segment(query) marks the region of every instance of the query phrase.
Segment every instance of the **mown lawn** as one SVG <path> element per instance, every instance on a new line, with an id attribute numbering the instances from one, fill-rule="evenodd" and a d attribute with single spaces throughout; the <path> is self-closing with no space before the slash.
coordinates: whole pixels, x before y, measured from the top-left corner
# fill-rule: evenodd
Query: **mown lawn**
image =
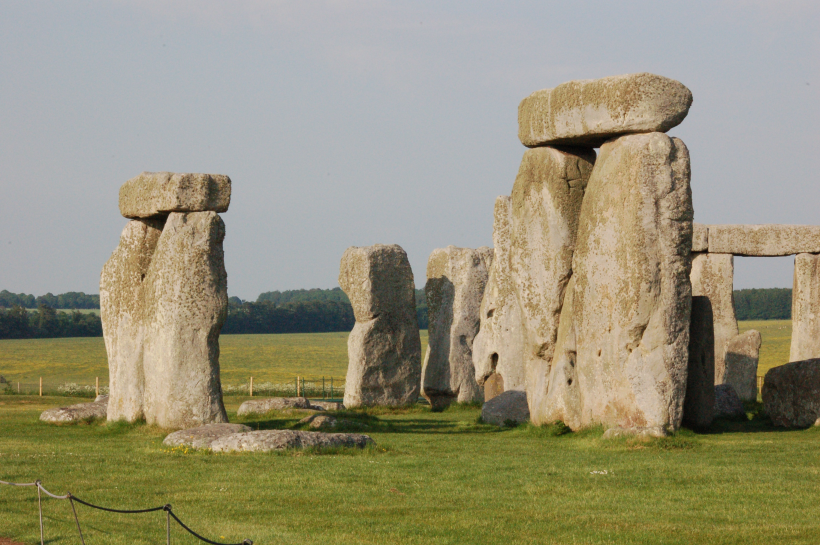
<path id="1" fill-rule="evenodd" d="M 366 423 L 378 447 L 358 453 L 207 454 L 168 449 L 160 444 L 166 432 L 153 427 L 94 424 L 56 426 L 40 423 L 37 416 L 45 407 L 66 403 L 66 398 L 0 396 L 0 480 L 29 481 L 39 477 L 52 492 L 70 491 L 85 500 L 111 507 L 132 508 L 171 504 L 182 520 L 207 537 L 235 544 L 247 537 L 256 543 L 411 544 L 613 543 L 680 544 L 819 543 L 820 535 L 820 430 L 774 431 L 761 422 L 718 423 L 710 434 L 698 435 L 684 430 L 672 439 L 648 442 L 602 440 L 600 430 L 554 436 L 555 429 L 525 426 L 504 430 L 477 423 L 478 408 L 460 407 L 435 414 L 424 408 L 352 416 Z M 78 511 L 87 543 L 130 544 L 164 543 L 164 514 L 122 515 L 94 511 L 80 505 Z M 31 544 L 39 542 L 35 490 L 0 486 L 0 536 Z M 45 504 L 47 538 L 51 544 L 78 543 L 68 503 L 48 499 Z M 243 421 L 261 428 L 294 426 L 302 414 L 280 413 Z M 173 543 L 197 543 L 174 527 Z M 229 397 L 231 419 L 238 422 L 234 412 L 243 398 Z"/>

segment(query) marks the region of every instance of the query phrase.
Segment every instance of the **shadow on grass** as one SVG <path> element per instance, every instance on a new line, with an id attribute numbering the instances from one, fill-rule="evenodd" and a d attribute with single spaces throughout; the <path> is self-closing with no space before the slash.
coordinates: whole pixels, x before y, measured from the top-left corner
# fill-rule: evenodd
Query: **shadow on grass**
<path id="1" fill-rule="evenodd" d="M 736 433 L 763 433 L 780 432 L 799 431 L 799 428 L 785 428 L 773 425 L 772 421 L 765 412 L 762 402 L 753 401 L 744 403 L 745 416 L 729 417 L 716 418 L 709 428 L 692 430 L 694 433 L 704 435 L 714 435 Z"/>

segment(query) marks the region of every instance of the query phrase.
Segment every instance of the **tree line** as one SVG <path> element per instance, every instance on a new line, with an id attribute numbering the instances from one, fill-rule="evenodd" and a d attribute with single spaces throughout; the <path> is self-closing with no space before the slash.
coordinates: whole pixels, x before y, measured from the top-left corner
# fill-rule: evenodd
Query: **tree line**
<path id="1" fill-rule="evenodd" d="M 234 296 L 229 299 L 228 316 L 222 332 L 226 334 L 235 333 L 296 333 L 350 331 L 356 321 L 347 296 L 339 288 L 325 290 L 321 289 L 276 291 L 261 293 L 256 302 L 244 301 Z M 43 296 L 16 294 L 3 290 L 0 294 L 0 339 L 75 337 L 102 336 L 102 327 L 99 315 L 76 312 L 58 312 L 56 308 L 74 309 L 99 308 L 99 295 L 79 292 L 70 292 L 56 296 L 50 293 Z M 734 301 L 738 320 L 762 320 L 789 319 L 791 315 L 791 288 L 734 290 Z M 421 330 L 428 328 L 427 304 L 424 290 L 415 290 L 417 318 Z"/>

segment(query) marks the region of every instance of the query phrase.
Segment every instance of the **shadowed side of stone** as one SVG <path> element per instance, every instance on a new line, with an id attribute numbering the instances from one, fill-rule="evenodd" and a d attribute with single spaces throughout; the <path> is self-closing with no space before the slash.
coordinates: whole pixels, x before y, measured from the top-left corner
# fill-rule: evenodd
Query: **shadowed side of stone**
<path id="1" fill-rule="evenodd" d="M 99 400 L 94 402 L 77 404 L 66 407 L 60 408 L 49 409 L 40 414 L 40 421 L 52 423 L 68 423 L 94 419 L 105 419 L 107 414 L 107 409 L 109 400 L 108 396 L 100 396 Z"/>
<path id="2" fill-rule="evenodd" d="M 790 363 L 769 370 L 765 375 L 762 396 L 765 411 L 775 425 L 785 427 L 806 427 L 814 425 L 820 425 L 820 358 Z"/>
<path id="3" fill-rule="evenodd" d="M 733 386 L 739 398 L 743 401 L 755 401 L 757 397 L 757 375 L 759 356 L 762 338 L 759 332 L 755 330 L 749 330 L 730 340 L 727 346 L 725 360 L 725 370 L 723 383 Z"/>
<path id="4" fill-rule="evenodd" d="M 734 387 L 728 384 L 721 384 L 714 387 L 715 393 L 714 418 L 739 418 L 746 419 L 746 414 L 743 405 L 734 389 Z"/>
<path id="5" fill-rule="evenodd" d="M 693 296 L 690 324 L 690 333 L 686 395 L 684 405 L 683 424 L 695 429 L 704 429 L 710 426 L 714 417 L 715 394 L 714 379 L 715 368 L 714 359 L 714 321 L 711 303 L 708 297 L 702 296 Z"/>
<path id="6" fill-rule="evenodd" d="M 181 446 L 186 446 L 194 448 L 210 448 L 210 446 L 216 439 L 233 434 L 252 431 L 250 427 L 242 424 L 218 423 L 178 431 L 170 434 L 164 439 L 163 444 L 170 447 Z"/>
<path id="7" fill-rule="evenodd" d="M 526 392 L 514 390 L 510 390 L 503 393 L 484 403 L 481 414 L 483 421 L 487 423 L 501 426 L 511 422 L 516 424 L 525 422 L 530 419 L 530 414 Z"/>
<path id="8" fill-rule="evenodd" d="M 461 403 L 482 402 L 484 398 L 482 388 L 476 383 L 472 352 L 473 343 L 479 328 L 479 309 L 488 277 L 488 270 L 491 266 L 493 251 L 486 247 L 474 249 L 450 247 L 434 250 L 428 259 L 426 290 L 429 322 L 428 331 L 428 346 L 422 370 L 422 394 L 435 410 L 445 407 L 455 400 Z"/>
<path id="9" fill-rule="evenodd" d="M 211 443 L 211 449 L 215 452 L 262 452 L 313 447 L 318 448 L 347 447 L 352 448 L 362 448 L 375 443 L 369 436 L 358 434 L 313 432 L 285 430 L 265 430 L 234 434 L 222 437 Z"/>

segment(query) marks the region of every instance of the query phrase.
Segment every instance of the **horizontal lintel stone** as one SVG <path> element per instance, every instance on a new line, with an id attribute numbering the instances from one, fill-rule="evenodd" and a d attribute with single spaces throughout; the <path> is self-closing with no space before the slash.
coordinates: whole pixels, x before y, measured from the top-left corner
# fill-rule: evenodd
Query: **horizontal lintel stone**
<path id="1" fill-rule="evenodd" d="M 144 172 L 122 184 L 119 194 L 119 209 L 124 217 L 133 219 L 142 218 L 163 217 L 172 212 L 196 212 L 211 211 L 220 213 L 228 211 L 231 194 L 231 181 L 228 176 L 216 174 L 158 172 Z"/>
<path id="2" fill-rule="evenodd" d="M 804 253 L 820 253 L 820 226 L 806 225 L 768 224 L 754 225 L 727 224 L 723 225 L 708 225 L 708 253 L 724 253 L 742 256 L 783 256 Z"/>

